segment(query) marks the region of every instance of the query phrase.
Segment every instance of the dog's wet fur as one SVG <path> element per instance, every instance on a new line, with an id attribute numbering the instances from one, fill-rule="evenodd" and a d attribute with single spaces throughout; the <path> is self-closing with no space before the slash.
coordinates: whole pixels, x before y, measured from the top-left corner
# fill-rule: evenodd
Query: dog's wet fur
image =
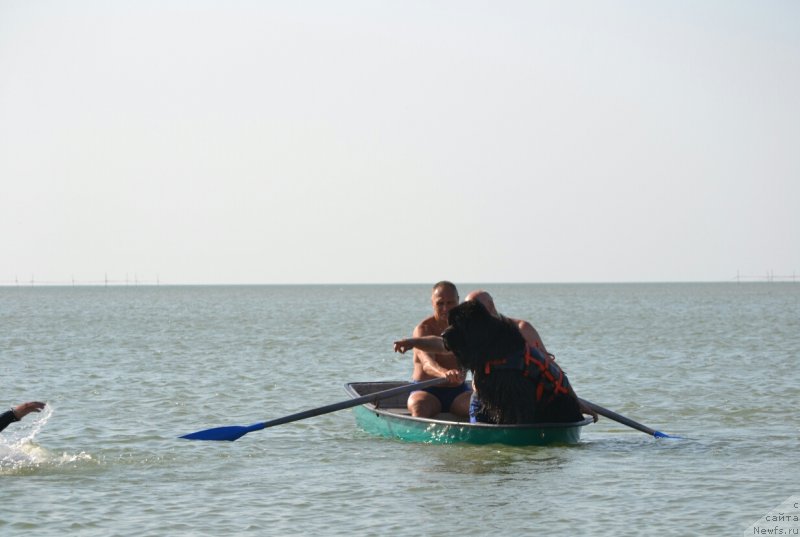
<path id="1" fill-rule="evenodd" d="M 479 301 L 468 301 L 450 310 L 448 319 L 449 325 L 442 335 L 446 346 L 456 357 L 460 366 L 472 372 L 476 390 L 482 405 L 481 411 L 492 423 L 505 424 L 546 423 L 565 423 L 579 421 L 583 418 L 577 398 L 572 395 L 559 394 L 552 401 L 536 403 L 537 383 L 523 376 L 522 371 L 511 369 L 494 368 L 488 376 L 485 372 L 486 361 L 502 358 L 524 349 L 526 343 L 517 326 L 510 321 L 492 316 Z"/>

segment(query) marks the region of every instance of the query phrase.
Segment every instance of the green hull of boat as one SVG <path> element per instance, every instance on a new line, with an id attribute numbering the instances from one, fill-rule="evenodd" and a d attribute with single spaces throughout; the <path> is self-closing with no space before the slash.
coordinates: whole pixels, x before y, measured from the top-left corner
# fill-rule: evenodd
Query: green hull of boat
<path id="1" fill-rule="evenodd" d="M 452 421 L 444 419 L 428 419 L 411 417 L 405 410 L 405 395 L 391 400 L 378 402 L 378 406 L 368 404 L 354 408 L 354 414 L 357 424 L 368 433 L 411 442 L 421 442 L 439 444 L 461 443 L 482 444 L 502 444 L 520 446 L 566 445 L 579 443 L 582 427 L 592 422 L 591 417 L 576 423 L 515 425 L 474 424 L 462 421 Z M 347 391 L 354 397 L 393 387 L 403 382 L 374 382 L 372 383 L 351 383 L 346 386 Z"/>

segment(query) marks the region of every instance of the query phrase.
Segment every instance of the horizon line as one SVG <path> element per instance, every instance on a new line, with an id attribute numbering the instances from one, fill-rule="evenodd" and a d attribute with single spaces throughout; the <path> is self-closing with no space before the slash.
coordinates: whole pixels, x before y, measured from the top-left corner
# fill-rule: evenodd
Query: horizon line
<path id="1" fill-rule="evenodd" d="M 125 281 L 115 280 L 102 280 L 32 281 L 0 281 L 0 287 L 6 288 L 23 287 L 29 288 L 38 287 L 214 287 L 297 286 L 368 286 L 373 285 L 400 286 L 433 285 L 429 282 L 255 282 L 171 282 L 148 280 Z M 470 285 L 603 285 L 630 284 L 692 284 L 735 283 L 799 283 L 796 275 L 784 276 L 736 277 L 727 279 L 689 280 L 613 280 L 591 281 L 467 281 L 458 283 L 459 286 Z"/>

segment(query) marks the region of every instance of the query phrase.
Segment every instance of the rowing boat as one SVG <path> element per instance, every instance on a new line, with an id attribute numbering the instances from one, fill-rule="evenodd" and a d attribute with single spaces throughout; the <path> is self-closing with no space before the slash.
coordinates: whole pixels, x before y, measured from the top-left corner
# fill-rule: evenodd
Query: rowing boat
<path id="1" fill-rule="evenodd" d="M 442 413 L 433 418 L 420 418 L 411 416 L 406 407 L 407 395 L 406 393 L 355 407 L 354 413 L 357 424 L 368 433 L 413 442 L 422 442 L 438 444 L 447 444 L 459 442 L 478 444 L 534 445 L 538 446 L 560 444 L 566 445 L 579 443 L 581 428 L 594 420 L 587 417 L 579 422 L 512 425 L 503 425 L 480 423 L 470 423 L 449 413 Z M 381 381 L 379 382 L 355 382 L 346 384 L 345 388 L 349 395 L 354 398 L 403 385 L 407 383 L 403 381 Z"/>

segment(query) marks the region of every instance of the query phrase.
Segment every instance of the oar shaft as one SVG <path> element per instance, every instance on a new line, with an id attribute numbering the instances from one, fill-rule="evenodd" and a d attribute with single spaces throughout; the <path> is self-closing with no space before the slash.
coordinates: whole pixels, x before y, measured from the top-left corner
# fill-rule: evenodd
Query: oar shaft
<path id="1" fill-rule="evenodd" d="M 440 384 L 446 381 L 446 378 L 436 378 L 412 384 L 408 384 L 389 389 L 371 393 L 363 396 L 333 404 L 304 411 L 271 420 L 261 423 L 261 427 L 252 429 L 257 430 L 292 422 L 320 415 L 358 406 L 412 391 L 422 389 Z"/>
<path id="2" fill-rule="evenodd" d="M 624 416 L 598 405 L 584 399 L 579 399 L 581 403 L 599 414 L 612 420 L 640 431 L 652 436 L 656 437 L 669 436 L 659 432 Z"/>
<path id="3" fill-rule="evenodd" d="M 212 428 L 181 436 L 181 438 L 193 440 L 234 441 L 248 433 L 266 428 L 344 409 L 378 401 L 389 397 L 440 384 L 447 380 L 444 378 L 438 378 L 416 383 L 411 383 L 380 391 L 326 406 L 308 410 L 261 423 L 257 423 L 249 426 L 229 426 Z"/>

